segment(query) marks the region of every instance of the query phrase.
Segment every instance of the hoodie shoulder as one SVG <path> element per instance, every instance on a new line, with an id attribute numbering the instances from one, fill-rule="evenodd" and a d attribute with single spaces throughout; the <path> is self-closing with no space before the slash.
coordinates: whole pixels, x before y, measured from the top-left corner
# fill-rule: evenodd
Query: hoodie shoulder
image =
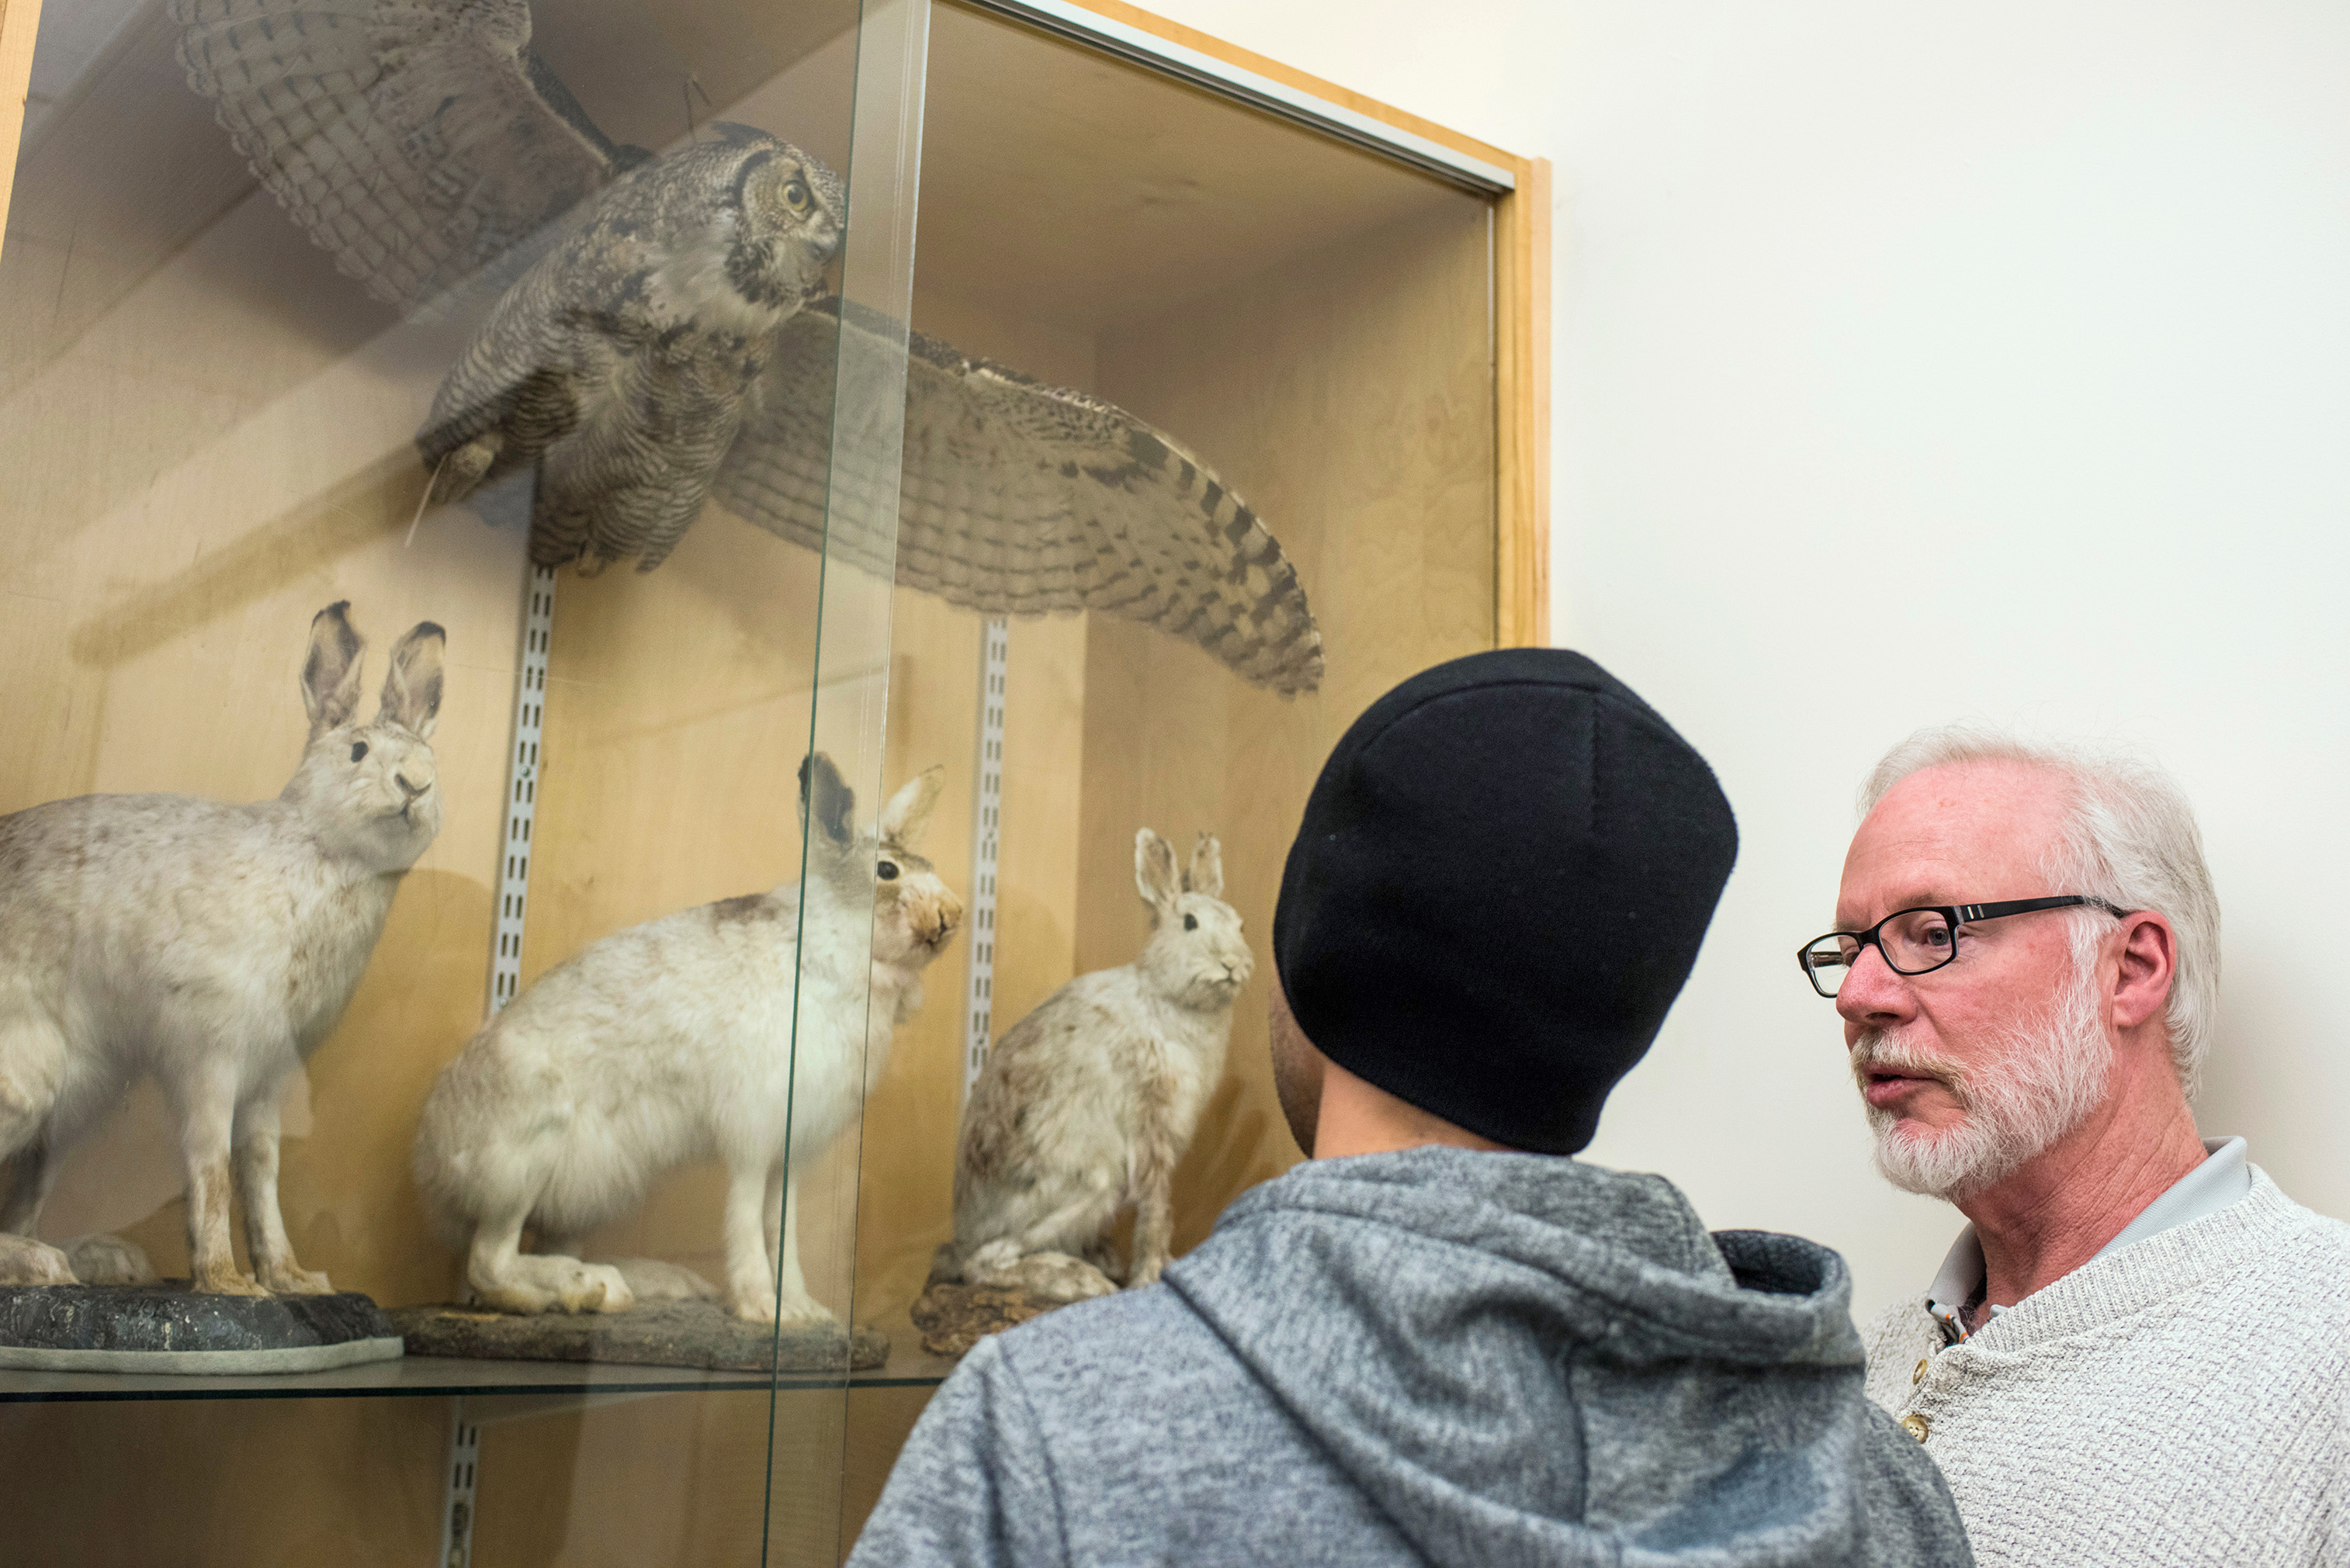
<path id="1" fill-rule="evenodd" d="M 1973 1568 L 1975 1559 L 1944 1476 L 1924 1449 L 1885 1410 L 1865 1403 L 1859 1460 L 1860 1497 L 1865 1526 L 1864 1562 L 1870 1568 Z"/>
<path id="2" fill-rule="evenodd" d="M 1338 1542 L 1351 1565 L 1410 1564 L 1423 1561 L 1371 1498 L 1331 1465 L 1320 1444 L 1277 1396 L 1178 1292 L 1162 1283 L 1065 1307 L 996 1336 L 991 1379 L 1014 1383 L 1034 1422 L 1034 1444 L 1051 1476 L 1071 1562 L 1322 1562 Z M 989 1454 L 974 1462 L 998 1464 L 1003 1456 Z"/>

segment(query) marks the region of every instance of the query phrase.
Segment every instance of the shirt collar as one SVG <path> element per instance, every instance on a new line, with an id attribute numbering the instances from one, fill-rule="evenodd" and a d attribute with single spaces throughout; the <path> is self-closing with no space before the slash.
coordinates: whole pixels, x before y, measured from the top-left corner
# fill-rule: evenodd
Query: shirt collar
<path id="1" fill-rule="evenodd" d="M 2155 1199 L 2094 1256 L 2100 1258 L 2225 1208 L 2247 1196 L 2252 1187 L 2245 1138 L 2203 1139 L 2207 1158 Z M 1960 1233 L 1929 1286 L 1926 1304 L 1950 1344 L 1969 1337 L 1962 1323 L 1963 1310 L 1983 1284 L 1987 1268 L 1975 1228 L 1970 1223 Z M 1989 1310 L 1994 1318 L 2008 1309 L 1994 1303 Z"/>

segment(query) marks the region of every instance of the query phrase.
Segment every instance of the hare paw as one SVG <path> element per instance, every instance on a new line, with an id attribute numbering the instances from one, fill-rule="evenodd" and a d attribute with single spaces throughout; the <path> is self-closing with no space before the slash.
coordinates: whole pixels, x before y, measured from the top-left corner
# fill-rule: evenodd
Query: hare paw
<path id="1" fill-rule="evenodd" d="M 67 1242 L 64 1251 L 75 1275 L 84 1283 L 115 1285 L 154 1282 L 159 1277 L 142 1249 L 126 1239 L 105 1233 L 91 1233 Z"/>
<path id="2" fill-rule="evenodd" d="M 321 1295 L 337 1293 L 325 1272 L 303 1269 L 291 1262 L 263 1264 L 258 1272 L 259 1282 L 274 1295 Z"/>
<path id="3" fill-rule="evenodd" d="M 197 1271 L 192 1288 L 197 1293 L 247 1297 L 267 1297 L 271 1293 L 253 1278 L 236 1271 L 233 1264 L 210 1270 Z"/>
<path id="4" fill-rule="evenodd" d="M 525 1316 L 551 1313 L 625 1312 L 635 1306 L 635 1297 L 619 1272 L 607 1265 L 587 1263 L 563 1256 L 523 1254 L 511 1259 L 510 1271 L 495 1278 L 469 1280 L 473 1299 L 494 1310 Z"/>
<path id="5" fill-rule="evenodd" d="M 0 1233 L 0 1285 L 70 1285 L 79 1282 L 64 1251 L 27 1237 Z"/>
<path id="6" fill-rule="evenodd" d="M 963 1273 L 966 1281 L 975 1284 L 995 1282 L 991 1277 L 1007 1274 L 1016 1267 L 1021 1256 L 1016 1241 L 1010 1239 L 998 1239 L 975 1249 L 965 1261 Z"/>
<path id="7" fill-rule="evenodd" d="M 563 1311 L 569 1313 L 591 1312 L 614 1313 L 629 1311 L 636 1305 L 633 1292 L 620 1272 L 608 1265 L 584 1263 L 567 1259 L 556 1260 L 569 1266 L 559 1274 L 556 1291 Z"/>
<path id="8" fill-rule="evenodd" d="M 680 1264 L 651 1259 L 615 1259 L 608 1265 L 619 1274 L 637 1302 L 700 1300 L 715 1302 L 723 1294 L 716 1286 L 697 1272 Z"/>
<path id="9" fill-rule="evenodd" d="M 1099 1270 L 1081 1259 L 1065 1253 L 1046 1252 L 1024 1257 L 1009 1272 L 1014 1282 L 1034 1295 L 1067 1303 L 1116 1293 L 1117 1285 Z"/>
<path id="10" fill-rule="evenodd" d="M 730 1304 L 734 1315 L 745 1321 L 761 1324 L 775 1323 L 786 1329 L 801 1329 L 837 1324 L 837 1319 L 832 1313 L 804 1292 L 783 1294 L 781 1298 L 763 1288 L 755 1293 L 739 1290 L 732 1293 Z"/>

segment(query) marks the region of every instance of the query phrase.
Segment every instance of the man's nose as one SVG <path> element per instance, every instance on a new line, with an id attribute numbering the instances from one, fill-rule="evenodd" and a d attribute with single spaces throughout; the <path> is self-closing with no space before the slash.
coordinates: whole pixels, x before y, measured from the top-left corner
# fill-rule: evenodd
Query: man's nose
<path id="1" fill-rule="evenodd" d="M 1881 950 L 1874 942 L 1861 947 L 1835 998 L 1835 1010 L 1849 1023 L 1859 1027 L 1882 1027 L 1905 1022 L 1914 1013 L 1914 997 L 1906 980 L 1888 966 Z"/>

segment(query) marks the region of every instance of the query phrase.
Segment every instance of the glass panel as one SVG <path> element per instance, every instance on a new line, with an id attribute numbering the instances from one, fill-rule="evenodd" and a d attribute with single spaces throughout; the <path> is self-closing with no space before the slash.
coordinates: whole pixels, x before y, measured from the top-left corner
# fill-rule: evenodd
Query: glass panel
<path id="1" fill-rule="evenodd" d="M 821 1563 L 837 1556 L 847 1386 L 894 1372 L 854 1293 L 857 1179 L 878 854 L 861 838 L 906 774 L 884 756 L 896 474 L 924 7 L 840 0 L 74 0 L 44 18 L 0 267 L 0 1467 L 12 1478 L 11 1553 L 27 1562 Z M 155 1345 L 148 1359 L 66 1354 Z"/>
<path id="2" fill-rule="evenodd" d="M 1282 864 L 1308 788 L 1337 735 L 1376 696 L 1415 670 L 1493 644 L 1497 581 L 1491 211 L 1482 198 L 1162 78 L 976 12 L 942 5 L 934 12 L 923 132 L 920 230 L 889 703 L 889 778 L 942 763 L 947 777 L 929 853 L 972 908 L 965 940 L 931 969 L 929 1002 L 902 1026 L 866 1119 L 858 1253 L 859 1314 L 913 1341 L 918 1303 L 938 1345 L 1003 1319 L 1005 1300 L 934 1280 L 956 1274 L 957 1143 L 966 1071 L 1003 1056 L 1004 1036 L 1075 976 L 1132 963 L 1152 929 L 1137 882 L 1137 830 L 1161 835 L 1188 868 L 1198 833 L 1219 838 L 1223 890 L 1254 972 L 1230 1000 L 1230 1038 L 1202 1044 L 1197 1126 L 1170 1183 L 1172 1251 L 1195 1245 L 1232 1197 L 1296 1159 L 1273 1092 L 1265 1040 L 1266 943 Z M 869 1386 L 851 1392 L 848 1514 L 860 1524 L 928 1391 Z M 1084 1122 L 1118 1208 L 1065 1226 L 1065 1246 L 1120 1274 L 1139 1241 L 1128 1176 L 1132 1126 L 1100 1116 Z M 1040 1069 L 998 1085 L 993 1133 L 1070 1088 Z M 1076 1153 L 997 1144 L 1002 1169 L 1066 1176 Z M 967 1245 L 1001 1232 L 1018 1202 L 965 1215 Z M 983 356 L 1080 398 L 1031 388 L 963 357 Z M 1174 910 L 1170 933 L 1211 958 L 1213 920 L 1187 934 Z M 1099 1286 L 1060 1260 L 1029 1273 Z"/>

